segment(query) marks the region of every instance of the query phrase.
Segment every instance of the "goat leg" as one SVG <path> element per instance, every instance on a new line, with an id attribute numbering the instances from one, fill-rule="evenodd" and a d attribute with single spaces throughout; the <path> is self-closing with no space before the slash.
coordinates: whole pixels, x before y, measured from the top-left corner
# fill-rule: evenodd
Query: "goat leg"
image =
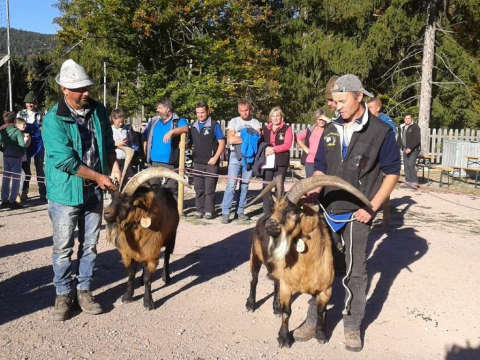
<path id="1" fill-rule="evenodd" d="M 289 332 L 289 320 L 291 313 L 291 308 L 292 296 L 291 292 L 286 290 L 284 285 L 280 284 L 280 301 L 282 308 L 282 324 L 280 329 L 278 333 L 278 338 L 277 338 L 279 345 L 281 348 L 285 347 L 290 348 L 294 341 L 293 335 Z"/>
<path id="2" fill-rule="evenodd" d="M 129 264 L 127 268 L 127 275 L 128 273 L 127 282 L 127 286 L 125 294 L 122 297 L 122 302 L 125 303 L 129 303 L 131 302 L 133 298 L 134 288 L 134 280 L 137 268 L 137 263 L 135 260 L 131 259 Z"/>
<path id="3" fill-rule="evenodd" d="M 329 288 L 325 290 L 317 295 L 317 316 L 316 333 L 315 337 L 320 344 L 325 344 L 328 342 L 327 333 L 327 312 L 326 308 L 330 298 L 332 290 L 330 286 Z"/>
<path id="4" fill-rule="evenodd" d="M 163 267 L 162 280 L 164 281 L 165 285 L 169 284 L 171 280 L 169 273 L 169 266 L 170 256 L 173 252 L 175 246 L 176 234 L 177 233 L 175 233 L 172 238 L 168 239 L 167 242 L 164 253 L 164 263 Z"/>
<path id="5" fill-rule="evenodd" d="M 143 303 L 145 308 L 148 310 L 153 310 L 155 307 L 155 305 L 152 297 L 151 286 L 156 268 L 157 264 L 156 262 L 148 262 L 144 267 L 144 272 L 143 277 L 145 290 L 144 293 L 144 299 Z"/>
<path id="6" fill-rule="evenodd" d="M 274 291 L 273 306 L 273 310 L 274 314 L 280 317 L 282 314 L 282 307 L 280 301 L 279 291 L 280 285 L 278 280 L 274 280 Z"/>
<path id="7" fill-rule="evenodd" d="M 247 311 L 252 312 L 255 310 L 256 296 L 256 289 L 258 282 L 258 276 L 262 263 L 261 259 L 259 259 L 252 245 L 250 260 L 250 268 L 251 274 L 250 289 L 250 293 L 246 303 L 246 307 Z"/>

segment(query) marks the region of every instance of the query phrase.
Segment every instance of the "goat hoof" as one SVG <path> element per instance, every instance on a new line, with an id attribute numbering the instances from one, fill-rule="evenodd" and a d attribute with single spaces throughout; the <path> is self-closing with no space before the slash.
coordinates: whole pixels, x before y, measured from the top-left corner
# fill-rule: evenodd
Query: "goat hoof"
<path id="1" fill-rule="evenodd" d="M 281 317 L 282 315 L 282 310 L 280 305 L 276 306 L 274 304 L 273 309 L 274 316 L 275 314 L 277 317 Z"/>
<path id="2" fill-rule="evenodd" d="M 328 343 L 328 339 L 325 333 L 323 332 L 317 332 L 315 336 L 315 337 L 318 342 L 318 343 L 323 345 L 327 343 Z"/>
<path id="3" fill-rule="evenodd" d="M 292 336 L 289 334 L 285 336 L 280 336 L 277 338 L 279 345 L 280 348 L 285 348 L 283 347 L 290 348 L 294 342 L 293 336 Z"/>
<path id="4" fill-rule="evenodd" d="M 328 340 L 326 339 L 317 339 L 318 343 L 322 345 L 324 345 L 328 343 Z"/>
<path id="5" fill-rule="evenodd" d="M 255 310 L 255 302 L 250 299 L 247 299 L 246 306 L 247 312 L 254 312 Z"/>
<path id="6" fill-rule="evenodd" d="M 122 303 L 127 304 L 127 303 L 131 303 L 133 299 L 132 296 L 123 295 L 121 299 Z"/>
<path id="7" fill-rule="evenodd" d="M 150 311 L 150 310 L 154 310 L 155 308 L 155 306 L 153 300 L 144 300 L 144 306 L 146 309 Z"/>

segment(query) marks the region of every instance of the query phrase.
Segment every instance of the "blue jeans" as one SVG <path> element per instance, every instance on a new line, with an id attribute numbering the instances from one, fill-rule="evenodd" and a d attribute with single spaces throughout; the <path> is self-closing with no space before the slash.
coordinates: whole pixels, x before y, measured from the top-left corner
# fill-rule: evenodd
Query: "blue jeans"
<path id="1" fill-rule="evenodd" d="M 7 202 L 14 203 L 19 190 L 20 185 L 21 171 L 22 161 L 21 157 L 17 158 L 10 157 L 4 156 L 4 171 L 2 183 L 1 198 L 3 202 Z"/>
<path id="2" fill-rule="evenodd" d="M 83 204 L 76 206 L 70 206 L 49 202 L 49 216 L 53 225 L 53 253 L 52 258 L 54 274 L 54 283 L 57 295 L 63 295 L 75 292 L 75 284 L 78 290 L 89 290 L 93 279 L 93 273 L 94 265 L 97 254 L 96 246 L 98 242 L 101 225 L 101 221 L 103 210 L 103 203 L 95 196 L 91 196 L 88 201 Z M 78 261 L 78 269 L 76 281 L 72 275 L 72 264 L 71 257 L 73 253 L 74 241 L 74 232 L 78 224 L 78 239 L 79 245 L 77 257 Z"/>
<path id="3" fill-rule="evenodd" d="M 236 178 L 241 177 L 242 179 L 249 180 L 252 175 L 252 170 L 248 171 L 246 169 L 243 165 L 242 161 L 238 161 L 234 152 L 232 151 L 230 155 L 228 170 L 228 177 L 234 177 Z M 238 180 L 234 179 L 228 179 L 222 203 L 222 214 L 230 214 L 230 210 L 232 205 Z M 240 192 L 237 214 L 241 214 L 244 212 L 244 208 L 246 204 L 246 201 L 249 183 L 248 181 L 241 181 Z"/>

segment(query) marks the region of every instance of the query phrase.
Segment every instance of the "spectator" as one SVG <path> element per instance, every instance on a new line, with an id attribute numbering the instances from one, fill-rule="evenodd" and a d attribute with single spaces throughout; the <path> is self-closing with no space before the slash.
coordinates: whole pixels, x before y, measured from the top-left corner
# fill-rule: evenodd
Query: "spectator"
<path id="1" fill-rule="evenodd" d="M 31 90 L 24 99 L 26 109 L 20 111 L 17 116 L 24 119 L 27 123 L 27 126 L 25 132 L 30 135 L 31 142 L 26 151 L 27 161 L 22 163 L 22 168 L 25 174 L 25 182 L 24 180 L 21 196 L 21 201 L 23 202 L 27 200 L 31 175 L 31 160 L 33 157 L 37 177 L 40 196 L 41 201 L 46 199 L 46 192 L 44 168 L 44 148 L 41 131 L 42 127 L 42 112 L 36 109 L 37 102 L 33 92 Z"/>
<path id="2" fill-rule="evenodd" d="M 381 112 L 383 104 L 382 103 L 381 99 L 377 98 L 373 98 L 369 100 L 368 104 L 368 108 L 370 112 L 388 125 L 391 126 L 394 132 L 395 136 L 397 136 L 397 129 L 396 125 L 387 114 Z"/>
<path id="3" fill-rule="evenodd" d="M 65 321 L 76 299 L 83 313 L 99 314 L 103 311 L 101 305 L 96 301 L 91 293 L 97 246 L 101 227 L 103 207 L 103 197 L 102 190 L 113 190 L 117 189 L 108 175 L 110 168 L 112 177 L 121 180 L 121 173 L 116 158 L 111 126 L 104 106 L 90 98 L 90 89 L 93 81 L 82 67 L 69 58 L 61 66 L 60 74 L 56 77 L 56 81 L 60 86 L 62 95 L 59 101 L 45 116 L 43 127 L 45 148 L 48 154 L 46 161 L 47 197 L 49 201 L 49 214 L 53 227 L 53 265 L 54 277 L 53 281 L 56 289 L 56 298 L 52 316 L 53 321 Z M 71 256 L 73 252 L 75 231 L 77 226 L 79 246 L 77 258 L 78 264 L 78 274 L 75 279 L 72 275 L 72 265 Z"/>
<path id="4" fill-rule="evenodd" d="M 325 127 L 324 134 L 320 142 L 314 165 L 315 171 L 314 175 L 333 175 L 339 177 L 361 190 L 372 203 L 373 209 L 367 208 L 353 199 L 347 192 L 325 187 L 322 202 L 331 219 L 327 219 L 337 243 L 340 237 L 345 240 L 346 258 L 348 271 L 344 281 L 348 291 L 345 307 L 346 313 L 343 317 L 346 350 L 359 352 L 363 349 L 360 333 L 360 326 L 365 313 L 367 280 L 366 263 L 366 244 L 374 215 L 393 190 L 398 180 L 400 169 L 400 159 L 393 132 L 390 127 L 367 111 L 363 99 L 364 95 L 374 97 L 365 90 L 359 79 L 354 75 L 345 75 L 337 79 L 332 90 L 333 98 L 336 102 L 340 117 Z M 305 322 L 293 334 L 298 341 L 305 341 L 315 337 L 315 327 L 317 320 L 316 301 L 313 297 L 309 302 L 309 308 Z"/>
<path id="5" fill-rule="evenodd" d="M 416 161 L 420 153 L 421 147 L 421 132 L 419 126 L 414 122 L 411 113 L 404 116 L 404 124 L 400 125 L 400 129 L 399 136 L 397 140 L 400 149 L 403 150 L 403 157 L 405 176 L 405 184 L 402 186 L 409 188 L 417 188 L 419 184 L 416 168 Z"/>
<path id="6" fill-rule="evenodd" d="M 247 134 L 251 131 L 260 133 L 262 125 L 258 120 L 252 118 L 250 104 L 244 100 L 238 101 L 238 111 L 240 116 L 230 120 L 227 127 L 227 141 L 230 146 L 230 153 L 228 169 L 228 174 L 229 178 L 226 187 L 222 204 L 222 224 L 228 224 L 229 220 L 230 212 L 234 197 L 237 184 L 237 178 L 241 177 L 240 191 L 238 204 L 237 215 L 240 220 L 249 220 L 248 216 L 244 214 L 249 183 L 248 181 L 252 175 L 252 171 L 246 162 L 242 161 L 241 156 L 241 150 L 238 155 L 234 147 L 236 145 L 241 145 L 243 141 L 241 135 L 242 130 L 248 130 L 243 133 Z"/>
<path id="7" fill-rule="evenodd" d="M 269 114 L 269 121 L 263 128 L 263 133 L 264 141 L 272 146 L 266 147 L 265 154 L 267 156 L 275 154 L 275 167 L 272 169 L 264 169 L 264 180 L 271 182 L 276 176 L 281 175 L 283 184 L 285 180 L 290 161 L 290 150 L 293 140 L 292 128 L 284 123 L 284 114 L 280 107 L 277 106 L 272 108 Z M 271 214 L 271 194 L 266 194 L 263 198 L 263 210 L 264 214 Z"/>
<path id="8" fill-rule="evenodd" d="M 112 130 L 113 138 L 116 147 L 120 146 L 124 146 L 133 148 L 133 141 L 131 129 L 129 126 L 125 125 L 125 120 L 126 116 L 123 110 L 118 108 L 113 110 L 110 116 L 110 122 Z M 116 153 L 117 161 L 121 169 L 123 169 L 125 162 L 125 152 L 119 149 L 115 149 Z M 134 174 L 132 169 L 130 167 L 127 171 L 126 177 L 130 177 Z"/>
<path id="9" fill-rule="evenodd" d="M 25 132 L 26 126 L 27 125 L 26 121 L 22 118 L 16 118 L 15 121 L 15 125 L 21 132 L 23 136 L 25 144 L 25 148 L 29 148 L 28 147 L 31 143 L 31 141 L 30 134 Z M 22 171 L 19 190 L 21 188 L 22 190 L 25 179 L 25 174 L 23 170 Z M 23 163 L 27 161 L 27 157 L 25 153 L 22 158 L 22 169 L 24 165 L 25 164 Z M 20 193 L 18 193 L 17 196 L 17 202 L 21 203 L 22 202 Z M 44 182 L 44 179 L 40 179 L 38 180 Z"/>
<path id="10" fill-rule="evenodd" d="M 180 144 L 180 135 L 188 132 L 188 121 L 184 118 L 180 118 L 174 112 L 174 108 L 172 103 L 169 99 L 165 99 L 158 102 L 157 109 L 158 116 L 154 117 L 143 134 L 144 146 L 144 151 L 146 155 L 146 161 L 154 167 L 164 167 L 170 169 L 178 168 L 179 164 Z M 178 181 L 167 178 L 165 186 L 171 190 L 177 200 L 178 197 Z M 151 184 L 160 184 L 160 179 L 151 180 Z"/>
<path id="11" fill-rule="evenodd" d="M 204 172 L 214 174 L 218 174 L 220 157 L 225 148 L 225 136 L 219 124 L 209 116 L 209 108 L 207 102 L 199 101 L 196 106 L 196 113 L 197 119 L 190 129 L 190 142 L 193 146 L 193 161 L 194 169 Z M 196 203 L 196 212 L 195 216 L 198 220 L 203 217 L 210 219 L 214 218 L 215 202 L 215 192 L 218 178 L 208 176 L 200 175 L 194 177 L 194 187 L 196 195 L 195 199 Z"/>
<path id="12" fill-rule="evenodd" d="M 15 202 L 19 190 L 21 173 L 22 158 L 26 151 L 24 139 L 20 129 L 15 126 L 15 113 L 11 112 L 5 112 L 3 115 L 4 124 L 0 128 L 0 145 L 3 150 L 3 159 L 4 169 L 1 194 L 2 203 L 0 206 L 1 209 L 11 208 L 9 209 L 18 209 L 22 206 Z"/>
<path id="13" fill-rule="evenodd" d="M 314 124 L 303 130 L 297 134 L 296 139 L 298 145 L 302 150 L 301 164 L 305 166 L 305 173 L 307 178 L 312 176 L 314 171 L 314 161 L 318 146 L 324 130 L 326 124 L 330 122 L 330 119 L 325 115 L 325 111 L 322 109 L 318 109 L 314 115 L 315 124 Z"/>

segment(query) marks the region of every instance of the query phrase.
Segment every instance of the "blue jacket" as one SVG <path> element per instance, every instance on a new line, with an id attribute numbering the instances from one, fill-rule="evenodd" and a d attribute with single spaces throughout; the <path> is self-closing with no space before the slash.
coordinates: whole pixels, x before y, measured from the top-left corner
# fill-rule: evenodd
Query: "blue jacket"
<path id="1" fill-rule="evenodd" d="M 251 131 L 247 128 L 245 128 L 240 131 L 242 140 L 241 153 L 242 151 L 242 160 L 245 167 L 254 163 L 255 158 L 258 148 L 258 143 L 260 138 L 260 134 L 256 131 Z"/>

